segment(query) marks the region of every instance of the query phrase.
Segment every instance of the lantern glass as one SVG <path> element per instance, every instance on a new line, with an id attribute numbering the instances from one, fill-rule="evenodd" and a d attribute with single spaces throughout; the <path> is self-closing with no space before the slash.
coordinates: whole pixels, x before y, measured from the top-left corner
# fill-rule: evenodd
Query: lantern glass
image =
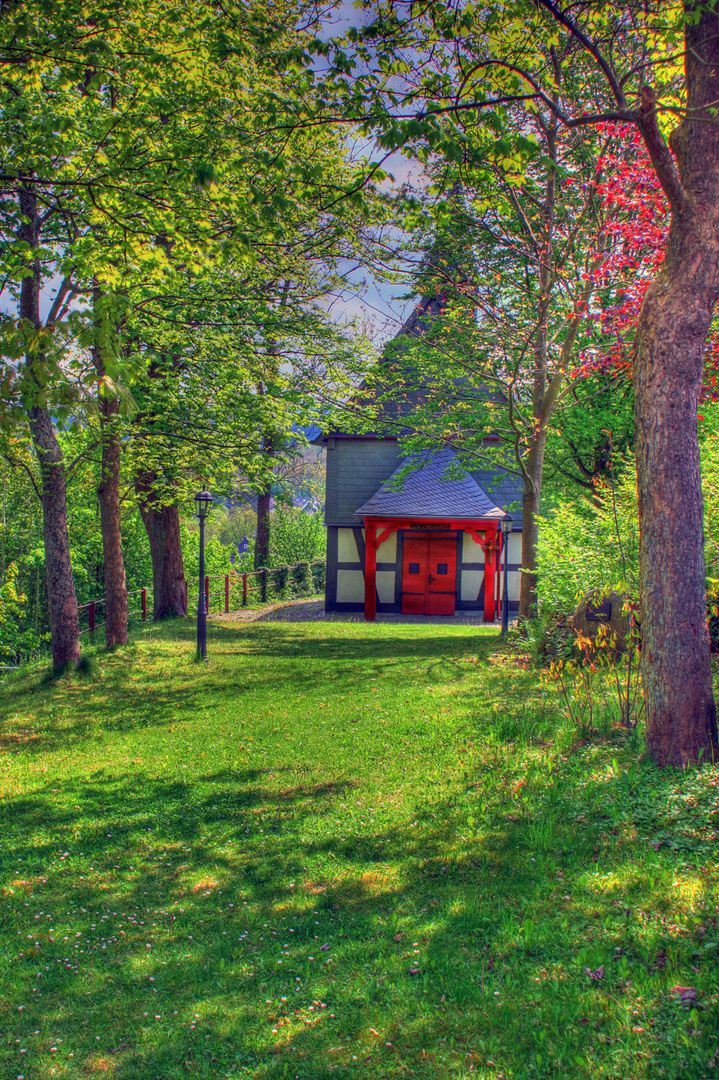
<path id="1" fill-rule="evenodd" d="M 500 520 L 500 526 L 502 533 L 506 536 L 511 532 L 513 523 L 513 519 L 508 516 Z"/>
<path id="2" fill-rule="evenodd" d="M 212 495 L 207 491 L 203 491 L 196 494 L 194 498 L 196 511 L 196 516 L 201 520 L 205 519 L 214 500 Z"/>

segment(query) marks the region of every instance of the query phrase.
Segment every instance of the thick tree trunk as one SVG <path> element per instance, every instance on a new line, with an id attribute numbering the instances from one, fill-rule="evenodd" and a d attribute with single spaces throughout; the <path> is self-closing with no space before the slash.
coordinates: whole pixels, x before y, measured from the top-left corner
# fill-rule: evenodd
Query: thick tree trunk
<path id="1" fill-rule="evenodd" d="M 705 279 L 717 275 L 717 251 L 707 260 L 706 245 L 697 234 L 697 222 L 685 222 L 682 230 L 673 225 L 669 252 L 659 279 L 647 292 L 637 330 L 634 369 L 636 442 L 640 527 L 640 585 L 642 632 L 642 670 L 646 708 L 646 740 L 648 753 L 660 765 L 696 762 L 701 750 L 708 760 L 719 751 L 706 612 L 703 511 L 697 425 L 697 412 L 703 374 L 703 348 L 715 301 Z"/>
<path id="2" fill-rule="evenodd" d="M 43 529 L 49 613 L 54 668 L 61 669 L 80 661 L 79 624 L 77 602 L 70 557 L 70 548 L 67 524 L 66 485 L 65 469 L 61 448 L 57 439 L 49 412 L 46 408 L 34 407 L 27 411 L 34 446 L 40 466 L 42 483 Z"/>
<path id="3" fill-rule="evenodd" d="M 36 401 L 27 411 L 29 425 L 40 468 L 44 543 L 49 613 L 54 668 L 61 669 L 80 660 L 78 609 L 70 556 L 70 548 L 67 524 L 66 477 L 62 451 L 55 433 L 50 412 L 46 405 L 44 388 L 46 379 L 44 356 L 31 351 L 27 354 L 25 374 L 29 390 Z M 23 278 L 20 299 L 20 318 L 26 326 L 40 330 L 40 264 L 36 259 L 32 265 L 32 273 Z M 32 250 L 40 246 L 40 222 L 35 191 L 25 189 L 20 194 L 21 209 L 25 220 L 19 231 L 20 239 L 26 241 Z"/>
<path id="4" fill-rule="evenodd" d="M 697 334 L 698 310 L 704 306 L 705 326 L 708 332 L 712 306 L 697 295 L 695 275 L 668 271 L 645 298 L 639 329 L 634 370 L 636 439 L 640 525 L 640 585 L 642 628 L 642 670 L 646 708 L 646 740 L 648 753 L 660 765 L 695 762 L 701 750 L 709 761 L 719 751 L 710 662 L 710 647 L 706 615 L 703 516 L 699 452 L 696 434 L 696 417 L 702 378 L 702 335 Z"/>
<path id="5" fill-rule="evenodd" d="M 703 377 L 703 353 L 719 291 L 719 130 L 714 113 L 719 91 L 719 41 L 716 12 L 707 11 L 686 26 L 687 119 L 673 132 L 672 143 L 680 172 L 677 176 L 656 123 L 653 92 L 646 88 L 642 95 L 642 132 L 673 208 L 665 260 L 658 279 L 646 294 L 636 331 L 634 368 L 635 422 L 640 522 L 640 585 L 642 628 L 642 670 L 646 710 L 646 740 L 648 753 L 660 765 L 696 762 L 701 751 L 706 761 L 718 756 L 716 709 L 713 696 L 706 611 L 703 512 L 697 427 L 697 412 Z"/>
<path id="6" fill-rule="evenodd" d="M 149 540 L 153 569 L 153 616 L 156 621 L 171 617 L 187 617 L 187 592 L 180 538 L 180 519 L 177 505 L 163 505 L 154 498 L 155 473 L 145 472 L 136 475 L 135 486 L 142 518 Z"/>
<path id="7" fill-rule="evenodd" d="M 121 449 L 116 420 L 119 410 L 119 399 L 100 398 L 102 437 L 102 479 L 97 491 L 99 499 L 103 548 L 105 598 L 105 628 L 107 649 L 126 644 L 128 639 L 128 601 L 125 568 L 122 548 L 120 502 L 120 475 Z"/>

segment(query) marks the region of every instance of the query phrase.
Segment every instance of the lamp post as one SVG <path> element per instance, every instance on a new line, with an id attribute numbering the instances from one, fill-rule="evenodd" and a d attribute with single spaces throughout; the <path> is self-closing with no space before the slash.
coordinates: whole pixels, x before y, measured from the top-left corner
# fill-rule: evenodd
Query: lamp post
<path id="1" fill-rule="evenodd" d="M 205 575 L 204 560 L 204 527 L 206 518 L 213 501 L 213 496 L 207 491 L 201 491 L 195 495 L 195 510 L 200 526 L 199 580 L 199 590 L 197 616 L 197 659 L 207 662 L 206 649 L 206 626 L 207 612 L 205 598 L 204 579 Z"/>
<path id="2" fill-rule="evenodd" d="M 508 578 L 508 542 L 509 536 L 512 530 L 513 522 L 512 518 L 508 515 L 500 521 L 504 550 L 504 577 L 502 601 L 501 614 L 501 635 L 506 635 L 508 631 L 509 617 Z"/>

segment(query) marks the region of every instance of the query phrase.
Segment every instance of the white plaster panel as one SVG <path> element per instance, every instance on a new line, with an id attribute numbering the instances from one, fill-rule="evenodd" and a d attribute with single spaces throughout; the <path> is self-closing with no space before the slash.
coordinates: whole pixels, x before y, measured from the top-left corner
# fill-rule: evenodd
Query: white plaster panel
<path id="1" fill-rule="evenodd" d="M 481 545 L 477 543 L 469 533 L 464 532 L 463 537 L 462 558 L 462 562 L 484 563 L 485 559 L 485 555 Z M 485 534 L 483 532 L 478 534 L 484 539 Z"/>
<path id="2" fill-rule="evenodd" d="M 509 560 L 510 563 L 521 564 L 522 552 L 522 533 L 512 533 L 509 537 L 509 544 L 508 548 Z"/>
<path id="3" fill-rule="evenodd" d="M 518 600 L 520 593 L 521 571 L 508 571 L 508 592 L 510 601 Z M 504 580 L 504 571 L 502 567 L 500 575 L 499 597 L 501 598 L 503 594 Z"/>
<path id="4" fill-rule="evenodd" d="M 484 571 L 476 570 L 461 570 L 461 588 L 460 599 L 464 601 L 476 601 L 484 579 Z"/>
<path id="5" fill-rule="evenodd" d="M 395 598 L 395 571 L 376 571 L 376 584 L 379 601 L 383 603 L 393 603 Z"/>
<path id="6" fill-rule="evenodd" d="M 348 528 L 340 528 L 338 531 L 338 562 L 360 562 L 356 541 L 352 529 Z"/>
<path id="7" fill-rule="evenodd" d="M 354 570 L 338 569 L 337 574 L 337 587 L 336 602 L 364 602 L 365 596 L 364 573 L 360 570 Z"/>
<path id="8" fill-rule="evenodd" d="M 377 549 L 377 562 L 385 562 L 396 563 L 397 551 L 397 533 L 393 532 Z"/>

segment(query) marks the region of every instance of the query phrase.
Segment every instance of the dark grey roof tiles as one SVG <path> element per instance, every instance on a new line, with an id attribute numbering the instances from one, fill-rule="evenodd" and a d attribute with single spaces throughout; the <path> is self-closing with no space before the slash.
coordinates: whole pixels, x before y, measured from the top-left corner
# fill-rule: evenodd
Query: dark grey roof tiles
<path id="1" fill-rule="evenodd" d="M 426 518 L 453 518 L 463 520 L 498 520 L 504 516 L 504 511 L 497 506 L 469 474 L 459 479 L 443 479 L 450 466 L 456 462 L 456 456 L 448 449 L 432 454 L 425 452 L 406 458 L 375 495 L 355 512 L 360 516 Z M 395 490 L 401 471 L 411 464 L 416 466 L 404 479 L 400 490 Z"/>
<path id="2" fill-rule="evenodd" d="M 472 476 L 477 483 L 495 503 L 509 513 L 513 520 L 513 531 L 522 531 L 523 525 L 523 512 L 522 508 L 523 492 L 523 482 L 520 477 L 500 470 L 486 469 L 472 472 Z"/>

